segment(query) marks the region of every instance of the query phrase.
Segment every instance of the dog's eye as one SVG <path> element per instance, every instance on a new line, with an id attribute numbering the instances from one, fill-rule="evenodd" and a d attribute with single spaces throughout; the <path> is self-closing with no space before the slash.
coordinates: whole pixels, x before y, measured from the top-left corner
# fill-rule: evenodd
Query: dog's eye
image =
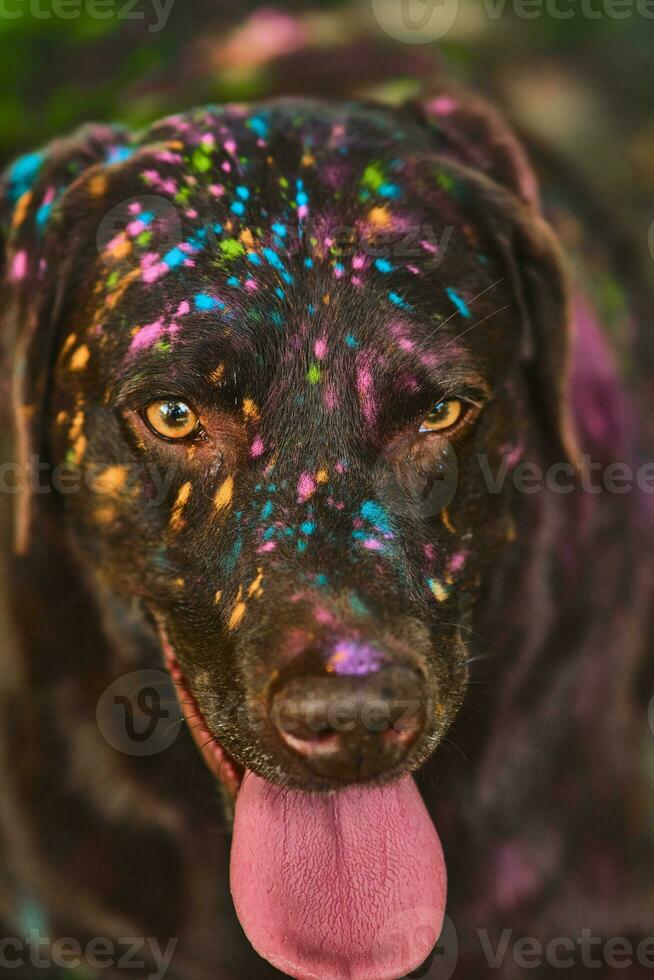
<path id="1" fill-rule="evenodd" d="M 183 401 L 172 399 L 168 399 L 151 403 L 145 410 L 144 415 L 149 426 L 154 433 L 162 438 L 169 440 L 178 440 L 187 439 L 191 436 L 199 434 L 200 424 L 197 414 Z"/>
<path id="2" fill-rule="evenodd" d="M 464 412 L 464 405 L 461 400 L 453 398 L 444 400 L 437 404 L 426 418 L 421 422 L 420 433 L 443 431 L 450 429 L 460 420 Z"/>

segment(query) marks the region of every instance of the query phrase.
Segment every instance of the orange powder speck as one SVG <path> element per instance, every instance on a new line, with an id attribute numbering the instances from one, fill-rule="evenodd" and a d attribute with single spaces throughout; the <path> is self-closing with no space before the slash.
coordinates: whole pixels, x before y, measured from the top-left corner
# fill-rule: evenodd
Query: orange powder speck
<path id="1" fill-rule="evenodd" d="M 122 259 L 130 255 L 132 248 L 132 243 L 126 238 L 122 238 L 120 241 L 119 239 L 109 253 L 113 258 Z"/>
<path id="2" fill-rule="evenodd" d="M 372 225 L 379 227 L 386 227 L 390 222 L 390 216 L 388 210 L 384 207 L 373 207 L 369 213 L 369 220 Z"/>
<path id="3" fill-rule="evenodd" d="M 93 176 L 89 183 L 89 192 L 94 197 L 102 197 L 106 193 L 107 187 L 107 181 L 104 175 L 97 174 Z"/>
<path id="4" fill-rule="evenodd" d="M 212 382 L 217 383 L 220 381 L 224 374 L 225 369 L 224 364 L 220 364 L 211 372 L 210 378 Z"/>
<path id="5" fill-rule="evenodd" d="M 71 349 L 75 343 L 77 339 L 77 335 L 74 333 L 70 333 L 66 339 L 62 347 L 60 357 L 64 358 Z"/>
<path id="6" fill-rule="evenodd" d="M 451 522 L 447 509 L 444 509 L 441 513 L 441 518 L 444 525 L 450 533 L 455 534 L 455 529 Z"/>
<path id="7" fill-rule="evenodd" d="M 70 364 L 71 371 L 82 371 L 86 366 L 90 358 L 90 352 L 88 346 L 84 344 L 77 348 L 71 357 Z"/>
<path id="8" fill-rule="evenodd" d="M 430 581 L 430 588 L 437 601 L 443 602 L 447 599 L 448 595 L 447 590 L 438 580 L 434 579 Z"/>
<path id="9" fill-rule="evenodd" d="M 184 509 L 189 499 L 191 493 L 192 485 L 191 481 L 186 481 L 179 489 L 171 514 L 169 525 L 172 531 L 178 531 L 184 526 L 183 513 Z"/>
<path id="10" fill-rule="evenodd" d="M 243 401 L 243 412 L 246 418 L 255 421 L 259 418 L 259 411 L 257 406 L 253 400 L 249 398 L 245 398 Z"/>
<path id="11" fill-rule="evenodd" d="M 248 589 L 248 597 L 252 597 L 255 593 L 259 594 L 262 590 L 260 588 L 264 575 L 263 569 L 260 566 L 257 570 L 257 576 L 250 585 Z"/>
<path id="12" fill-rule="evenodd" d="M 109 504 L 96 508 L 95 513 L 95 518 L 97 523 L 106 525 L 114 522 L 118 516 L 116 508 L 113 505 Z"/>
<path id="13" fill-rule="evenodd" d="M 228 628 L 231 630 L 235 629 L 241 621 L 246 611 L 246 604 L 242 601 L 236 603 L 232 611 L 228 624 Z"/>
<path id="14" fill-rule="evenodd" d="M 217 511 L 221 512 L 229 508 L 232 500 L 234 482 L 232 476 L 228 476 L 218 489 L 214 497 L 214 505 Z"/>
<path id="15" fill-rule="evenodd" d="M 73 447 L 73 460 L 76 465 L 80 464 L 86 451 L 87 444 L 87 440 L 84 435 L 80 435 L 75 441 Z"/>
<path id="16" fill-rule="evenodd" d="M 131 283 L 141 277 L 141 268 L 137 267 L 124 276 L 119 282 L 113 291 L 106 297 L 106 307 L 112 310 L 119 301 Z"/>
<path id="17" fill-rule="evenodd" d="M 128 468 L 125 466 L 114 465 L 109 467 L 97 475 L 93 482 L 93 490 L 99 494 L 110 494 L 118 492 L 124 486 L 128 473 Z"/>
<path id="18" fill-rule="evenodd" d="M 30 204 L 32 199 L 32 191 L 26 191 L 19 199 L 16 205 L 12 222 L 12 226 L 14 229 L 19 227 L 24 221 Z"/>
<path id="19" fill-rule="evenodd" d="M 75 413 L 68 435 L 69 440 L 73 442 L 80 436 L 85 419 L 84 412 L 80 410 Z"/>
<path id="20" fill-rule="evenodd" d="M 316 474 L 315 478 L 317 483 L 321 484 L 327 482 L 328 478 L 328 470 L 325 468 L 321 468 Z"/>
<path id="21" fill-rule="evenodd" d="M 333 671 L 338 664 L 343 662 L 347 659 L 347 655 L 346 651 L 338 650 L 332 655 L 329 661 L 329 664 L 327 669 Z"/>

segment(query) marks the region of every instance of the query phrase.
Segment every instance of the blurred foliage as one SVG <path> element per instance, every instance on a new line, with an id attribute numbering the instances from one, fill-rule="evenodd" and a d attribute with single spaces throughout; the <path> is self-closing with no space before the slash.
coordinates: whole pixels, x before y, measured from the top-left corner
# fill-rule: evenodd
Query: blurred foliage
<path id="1" fill-rule="evenodd" d="M 249 99 L 285 91 L 337 94 L 346 89 L 396 98 L 444 68 L 462 81 L 477 84 L 508 109 L 520 123 L 579 159 L 638 214 L 651 203 L 654 183 L 654 20 L 643 19 L 634 0 L 629 15 L 619 20 L 606 15 L 606 0 L 547 0 L 533 20 L 520 16 L 520 0 L 460 0 L 456 23 L 438 44 L 404 44 L 385 35 L 373 16 L 373 0 L 238 0 L 133 0 L 127 8 L 125 0 L 0 0 L 0 162 L 89 120 L 119 120 L 137 128 L 159 116 L 200 103 Z M 156 32 L 157 10 L 172 3 L 165 27 Z M 62 4 L 68 17 L 56 16 Z M 560 17 L 569 8 L 573 17 Z"/>

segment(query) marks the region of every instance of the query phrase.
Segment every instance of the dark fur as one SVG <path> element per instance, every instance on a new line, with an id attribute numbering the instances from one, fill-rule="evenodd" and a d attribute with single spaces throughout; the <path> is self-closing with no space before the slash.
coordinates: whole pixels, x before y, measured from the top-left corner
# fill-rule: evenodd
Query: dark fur
<path id="1" fill-rule="evenodd" d="M 103 740 L 95 721 L 96 703 L 112 680 L 133 669 L 162 665 L 153 617 L 162 618 L 203 712 L 230 755 L 270 780 L 322 790 L 333 788 L 276 748 L 267 728 L 255 731 L 242 707 L 263 699 L 283 664 L 283 649 L 300 630 L 302 647 L 322 642 L 317 605 L 345 628 L 420 665 L 434 720 L 401 768 L 414 770 L 446 739 L 425 773 L 424 788 L 443 841 L 450 875 L 450 913 L 463 948 L 457 976 L 473 980 L 485 974 L 474 930 L 538 937 L 576 936 L 582 928 L 638 941 L 652 929 L 642 754 L 647 697 L 640 688 L 651 612 L 650 520 L 635 497 L 541 494 L 487 493 L 475 457 L 484 453 L 493 472 L 513 450 L 545 465 L 589 453 L 602 462 L 638 460 L 638 447 L 616 420 L 624 403 L 616 378 L 604 370 L 595 329 L 580 331 L 573 365 L 568 359 L 572 314 L 556 241 L 540 215 L 534 178 L 518 144 L 493 112 L 473 98 L 447 95 L 396 111 L 374 107 L 281 101 L 247 112 L 213 109 L 161 124 L 137 137 L 96 126 L 49 147 L 26 200 L 17 197 L 15 172 L 4 184 L 7 229 L 22 206 L 22 220 L 7 235 L 3 338 L 13 368 L 13 460 L 35 452 L 44 460 L 137 470 L 147 457 L 173 475 L 167 498 L 153 505 L 153 487 L 140 470 L 135 492 L 99 502 L 97 493 L 45 494 L 19 502 L 12 525 L 19 553 L 7 556 L 7 587 L 15 632 L 2 708 L 4 886 L 0 908 L 10 930 L 17 930 L 28 898 L 47 910 L 50 936 L 181 936 L 171 975 L 185 979 L 274 975 L 239 939 L 226 885 L 228 843 L 213 779 L 200 768 L 194 743 L 186 735 L 161 755 L 141 759 L 120 755 Z M 95 249 L 98 226 L 109 209 L 145 193 L 171 197 L 163 187 L 145 187 L 140 174 L 151 170 L 181 186 L 189 169 L 198 179 L 178 209 L 186 242 L 200 225 L 219 224 L 183 271 L 164 272 L 147 286 L 117 259 L 112 282 Z M 416 468 L 428 476 L 442 458 L 442 443 L 403 468 L 418 426 L 438 395 L 492 389 L 479 417 L 457 440 L 458 493 L 444 516 L 389 508 L 392 540 L 384 523 L 362 529 L 377 543 L 367 550 L 354 535 L 365 501 L 382 501 L 387 478 L 403 488 Z M 374 206 L 414 228 L 455 229 L 441 255 L 425 249 L 382 272 L 367 258 L 362 286 L 352 286 L 352 262 L 322 244 L 330 228 L 357 228 L 353 251 L 368 256 L 374 229 L 367 217 Z M 155 442 L 142 426 L 137 410 L 172 390 L 205 407 L 210 438 L 191 453 Z M 246 293 L 247 258 L 220 252 L 229 221 L 263 229 L 255 247 L 274 247 L 282 262 L 256 265 L 256 288 Z M 296 214 L 278 180 L 303 175 L 310 215 L 292 248 L 270 228 Z M 164 346 L 133 347 L 136 328 L 177 317 L 180 305 L 198 295 L 220 297 L 221 308 L 191 310 L 179 330 L 161 329 Z M 219 148 L 208 172 L 191 163 L 201 132 L 236 140 L 239 158 Z M 318 384 L 306 382 L 316 342 L 324 337 L 330 350 Z M 216 514 L 215 493 L 234 474 L 232 510 Z M 398 195 L 359 179 L 375 161 Z M 268 538 L 261 512 L 273 480 L 275 527 Z M 262 568 L 265 577 L 236 624 L 235 610 Z M 306 496 L 299 480 L 323 469 L 330 475 Z M 317 526 L 302 552 L 296 545 L 307 514 Z M 57 193 L 52 213 L 40 224 L 39 210 L 50 187 Z M 229 209 L 244 183 L 250 190 L 242 217 Z M 170 525 L 183 482 L 192 482 L 191 496 Z M 165 141 L 183 143 L 167 161 L 156 157 Z M 221 197 L 208 193 L 210 178 L 226 187 Z M 360 378 L 373 377 L 374 407 Z M 469 319 L 446 290 L 469 303 Z M 257 414 L 241 412 L 246 396 L 256 404 Z M 223 363 L 219 384 L 209 377 Z"/>

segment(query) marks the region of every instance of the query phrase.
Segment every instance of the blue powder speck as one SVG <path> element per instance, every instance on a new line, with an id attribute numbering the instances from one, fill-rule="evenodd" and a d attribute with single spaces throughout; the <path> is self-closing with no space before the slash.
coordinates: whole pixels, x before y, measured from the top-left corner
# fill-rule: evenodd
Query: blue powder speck
<path id="1" fill-rule="evenodd" d="M 451 287 L 446 287 L 446 293 L 449 298 L 454 304 L 461 315 L 466 318 L 471 318 L 471 313 L 466 303 Z"/>

